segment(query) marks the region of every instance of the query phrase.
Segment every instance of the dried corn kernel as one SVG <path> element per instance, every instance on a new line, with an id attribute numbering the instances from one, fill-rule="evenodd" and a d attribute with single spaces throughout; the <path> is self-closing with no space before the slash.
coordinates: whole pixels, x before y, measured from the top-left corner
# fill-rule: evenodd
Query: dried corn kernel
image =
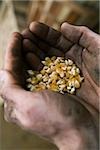
<path id="1" fill-rule="evenodd" d="M 68 60 L 68 64 L 71 65 L 73 64 L 73 61 L 69 59 Z"/>
<path id="2" fill-rule="evenodd" d="M 54 56 L 50 58 L 48 57 L 46 57 L 44 61 L 41 62 L 45 65 L 44 66 L 43 68 L 40 72 L 29 70 L 28 69 L 29 78 L 26 80 L 28 84 L 27 83 L 27 88 L 31 91 L 38 91 L 46 89 L 49 89 L 54 91 L 59 92 L 63 94 L 66 92 L 71 93 L 69 94 L 74 94 L 76 89 L 79 88 L 80 88 L 81 83 L 83 80 L 85 78 L 80 76 L 80 71 L 78 67 L 74 64 L 72 60 L 68 59 L 66 60 L 65 61 L 63 57 L 58 57 Z"/>
<path id="3" fill-rule="evenodd" d="M 71 88 L 70 92 L 68 93 L 73 94 L 74 94 L 75 90 L 75 87 Z"/>
<path id="4" fill-rule="evenodd" d="M 42 80 L 42 74 L 37 74 L 36 77 L 39 81 Z"/>
<path id="5" fill-rule="evenodd" d="M 80 84 L 78 80 L 75 80 L 74 84 L 75 86 L 75 88 L 79 88 L 80 86 Z"/>

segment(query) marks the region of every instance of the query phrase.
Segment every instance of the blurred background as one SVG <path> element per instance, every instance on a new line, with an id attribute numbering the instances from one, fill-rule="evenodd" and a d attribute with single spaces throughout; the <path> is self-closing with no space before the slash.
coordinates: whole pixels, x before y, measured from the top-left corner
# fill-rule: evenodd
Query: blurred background
<path id="1" fill-rule="evenodd" d="M 53 27 L 58 30 L 60 29 L 60 25 L 65 21 L 75 25 L 84 25 L 88 27 L 94 31 L 94 32 L 99 33 L 99 0 L 30 0 L 16 0 L 0 0 L 0 68 L 3 64 L 4 52 L 5 52 L 6 46 L 10 36 L 12 32 L 16 31 L 20 31 L 20 32 L 33 21 L 39 21 L 48 24 L 48 25 Z M 57 148 L 53 145 L 43 140 L 32 134 L 26 132 L 21 129 L 15 125 L 5 122 L 3 116 L 3 107 L 2 100 L 0 100 L 0 150 L 56 150 Z"/>

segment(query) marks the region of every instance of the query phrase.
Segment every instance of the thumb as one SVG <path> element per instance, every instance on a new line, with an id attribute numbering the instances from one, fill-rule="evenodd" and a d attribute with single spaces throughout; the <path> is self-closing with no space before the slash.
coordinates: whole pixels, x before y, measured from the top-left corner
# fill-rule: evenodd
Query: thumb
<path id="1" fill-rule="evenodd" d="M 80 27 L 72 25 L 66 22 L 64 22 L 61 26 L 61 31 L 65 37 L 69 40 L 74 43 L 77 43 L 78 42 L 80 38 L 82 33 L 80 29 Z"/>
<path id="2" fill-rule="evenodd" d="M 100 36 L 94 32 L 92 31 L 88 28 L 84 26 L 78 26 L 72 25 L 66 22 L 62 24 L 61 27 L 61 31 L 64 36 L 69 40 L 75 44 L 79 44 L 80 45 L 84 48 L 88 49 L 91 53 L 97 52 L 99 50 L 100 46 Z"/>

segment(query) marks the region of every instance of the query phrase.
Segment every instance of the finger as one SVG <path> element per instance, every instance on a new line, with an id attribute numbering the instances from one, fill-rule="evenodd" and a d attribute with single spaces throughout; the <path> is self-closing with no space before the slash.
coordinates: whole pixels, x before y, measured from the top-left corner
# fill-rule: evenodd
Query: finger
<path id="1" fill-rule="evenodd" d="M 40 40 L 38 42 L 38 46 L 36 45 L 28 39 L 24 39 L 23 42 L 23 46 L 24 50 L 26 53 L 30 52 L 34 52 L 32 53 L 37 54 L 37 56 L 41 59 L 43 59 L 47 56 L 64 56 L 64 53 L 61 51 L 48 45 L 48 44 Z"/>
<path id="2" fill-rule="evenodd" d="M 54 29 L 44 24 L 36 22 L 32 22 L 29 27 L 30 31 L 34 34 L 40 39 L 46 42 L 50 45 L 61 50 L 62 51 L 67 51 L 73 44 L 70 40 L 66 39 L 65 38 L 59 31 L 57 31 Z"/>
<path id="3" fill-rule="evenodd" d="M 68 59 L 69 58 L 74 61 L 77 66 L 81 69 L 82 67 L 82 57 L 81 59 L 82 55 L 82 49 L 83 51 L 82 47 L 77 44 L 74 44 L 72 48 L 67 52 L 65 54 L 65 58 Z"/>
<path id="4" fill-rule="evenodd" d="M 38 46 L 46 55 L 47 56 L 51 57 L 52 56 L 64 56 L 64 53 L 58 49 L 51 46 L 45 42 L 40 40 L 38 42 Z"/>
<path id="5" fill-rule="evenodd" d="M 36 44 L 35 44 L 31 41 L 28 39 L 24 39 L 23 42 L 23 48 L 25 53 L 29 53 L 30 52 L 36 54 L 39 58 L 43 60 L 45 57 L 45 56 L 44 52 L 39 49 Z"/>
<path id="6" fill-rule="evenodd" d="M 26 29 L 21 32 L 23 33 L 21 33 L 24 39 L 28 39 L 32 41 L 36 44 L 38 44 L 38 39 L 27 27 Z"/>
<path id="7" fill-rule="evenodd" d="M 80 26 L 76 26 L 69 24 L 66 22 L 64 23 L 63 23 L 61 27 L 61 31 L 65 37 L 74 43 L 77 43 L 83 47 L 87 48 L 90 52 L 98 51 L 97 50 L 97 45 L 96 47 L 97 43 L 100 47 L 100 36 L 90 30 L 86 27 Z"/>
<path id="8" fill-rule="evenodd" d="M 26 55 L 26 59 L 31 68 L 32 69 L 36 71 L 40 70 L 41 68 L 42 70 L 43 65 L 38 57 L 33 53 L 27 53 Z"/>
<path id="9" fill-rule="evenodd" d="M 22 50 L 21 52 L 22 46 L 22 36 L 18 33 L 16 32 L 12 34 L 11 39 L 10 39 L 6 50 L 5 57 L 4 69 L 5 69 L 9 71 L 14 72 L 17 74 L 22 73 Z"/>

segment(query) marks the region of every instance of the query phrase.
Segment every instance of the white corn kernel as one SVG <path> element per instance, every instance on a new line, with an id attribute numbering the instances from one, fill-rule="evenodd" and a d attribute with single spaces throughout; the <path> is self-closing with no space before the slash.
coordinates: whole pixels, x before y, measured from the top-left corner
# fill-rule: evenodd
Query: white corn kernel
<path id="1" fill-rule="evenodd" d="M 29 78 L 25 81 L 28 82 L 32 83 L 30 82 L 32 81 L 31 78 Z"/>
<path id="2" fill-rule="evenodd" d="M 57 85 L 62 84 L 64 84 L 66 82 L 62 79 L 61 79 L 57 81 Z"/>
<path id="3" fill-rule="evenodd" d="M 27 71 L 29 75 L 34 75 L 34 71 L 30 70 Z"/>
<path id="4" fill-rule="evenodd" d="M 48 66 L 44 66 L 43 69 L 43 70 L 47 70 L 48 68 Z"/>
<path id="5" fill-rule="evenodd" d="M 43 62 L 41 63 L 45 65 L 46 64 L 45 61 L 41 61 Z"/>
<path id="6" fill-rule="evenodd" d="M 67 86 L 64 84 L 63 84 L 58 86 L 62 89 L 63 89 Z"/>
<path id="7" fill-rule="evenodd" d="M 68 65 L 68 61 L 66 60 L 65 59 L 65 64 Z"/>
<path id="8" fill-rule="evenodd" d="M 69 59 L 68 60 L 68 64 L 71 65 L 73 64 L 73 61 Z"/>
<path id="9" fill-rule="evenodd" d="M 56 60 L 56 56 L 53 56 L 51 59 L 52 61 Z"/>
<path id="10" fill-rule="evenodd" d="M 81 83 L 84 79 L 84 77 L 80 77 L 80 81 Z"/>
<path id="11" fill-rule="evenodd" d="M 42 78 L 42 74 L 39 74 L 36 76 L 38 80 L 41 80 Z"/>
<path id="12" fill-rule="evenodd" d="M 70 93 L 73 94 L 74 94 L 75 90 L 74 86 L 72 89 L 71 87 Z"/>
<path id="13" fill-rule="evenodd" d="M 49 78 L 47 77 L 42 80 L 45 82 L 47 82 Z"/>
<path id="14" fill-rule="evenodd" d="M 71 86 L 67 86 L 67 89 L 70 90 L 71 90 Z"/>
<path id="15" fill-rule="evenodd" d="M 30 91 L 32 91 L 36 90 L 36 87 L 35 86 L 31 86 Z"/>
<path id="16" fill-rule="evenodd" d="M 64 72 L 63 71 L 59 73 L 60 77 L 63 78 L 64 76 Z"/>
<path id="17" fill-rule="evenodd" d="M 45 60 L 46 61 L 50 60 L 50 58 L 48 57 L 46 57 Z"/>
<path id="18" fill-rule="evenodd" d="M 28 84 L 27 87 L 27 88 L 31 88 L 32 86 L 32 84 Z"/>
<path id="19" fill-rule="evenodd" d="M 79 75 L 80 71 L 79 68 L 76 68 L 76 71 Z"/>
<path id="20" fill-rule="evenodd" d="M 72 67 L 70 65 L 69 67 L 68 65 L 67 70 L 70 71 Z"/>
<path id="21" fill-rule="evenodd" d="M 46 71 L 47 73 L 51 73 L 51 69 L 49 67 Z"/>

